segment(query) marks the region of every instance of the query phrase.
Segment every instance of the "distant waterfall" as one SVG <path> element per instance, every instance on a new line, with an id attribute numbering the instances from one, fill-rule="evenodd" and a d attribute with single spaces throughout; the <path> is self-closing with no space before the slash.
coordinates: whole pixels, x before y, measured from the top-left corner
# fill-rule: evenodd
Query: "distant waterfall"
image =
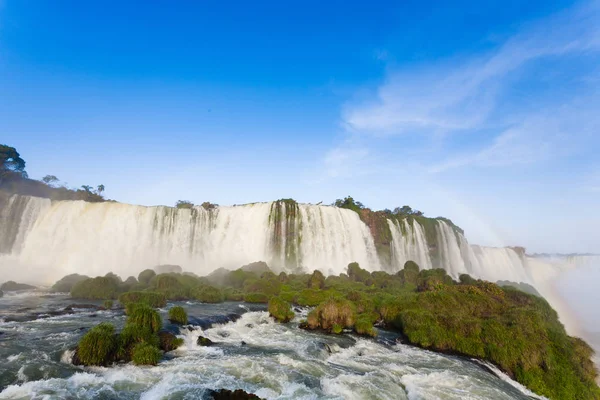
<path id="1" fill-rule="evenodd" d="M 465 272 L 476 278 L 493 281 L 506 280 L 533 284 L 554 269 L 532 268 L 529 259 L 509 248 L 493 248 L 470 245 L 464 236 L 444 220 L 426 219 L 426 227 L 414 219 L 383 219 L 391 236 L 384 266 L 376 246 L 370 229 L 354 211 L 328 206 L 299 204 L 292 200 L 227 207 L 180 209 L 162 206 L 148 207 L 123 204 L 114 202 L 90 203 L 79 201 L 54 201 L 33 197 L 4 195 L 0 200 L 0 274 L 13 278 L 26 277 L 51 282 L 71 272 L 102 276 L 111 270 L 123 277 L 138 274 L 141 270 L 160 264 L 176 264 L 191 272 L 204 275 L 220 267 L 233 269 L 254 261 L 265 261 L 276 270 L 294 271 L 319 269 L 328 275 L 345 272 L 347 264 L 356 260 L 364 269 L 398 271 L 408 259 L 415 261 L 422 269 L 443 268 L 455 279 Z M 561 261 L 565 268 L 586 262 L 586 258 L 572 257 Z"/>

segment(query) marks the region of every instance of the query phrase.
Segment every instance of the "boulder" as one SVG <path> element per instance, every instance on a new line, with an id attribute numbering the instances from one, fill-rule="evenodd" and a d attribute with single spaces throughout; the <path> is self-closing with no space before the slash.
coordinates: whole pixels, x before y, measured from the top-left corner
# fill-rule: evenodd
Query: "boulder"
<path id="1" fill-rule="evenodd" d="M 246 391 L 239 389 L 233 391 L 225 389 L 222 389 L 218 391 L 211 391 L 210 396 L 215 400 L 247 400 L 249 399 L 254 400 L 258 400 L 262 399 L 254 394 L 248 393 Z"/>
<path id="2" fill-rule="evenodd" d="M 200 346 L 211 346 L 215 344 L 214 342 L 207 338 L 202 336 L 199 336 L 197 340 L 197 344 Z"/>

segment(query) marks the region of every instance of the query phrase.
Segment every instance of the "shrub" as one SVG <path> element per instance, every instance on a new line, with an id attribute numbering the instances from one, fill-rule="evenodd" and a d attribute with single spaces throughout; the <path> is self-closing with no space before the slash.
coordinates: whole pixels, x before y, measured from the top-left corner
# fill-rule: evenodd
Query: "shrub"
<path id="1" fill-rule="evenodd" d="M 162 325 L 161 317 L 157 311 L 144 304 L 140 304 L 132 303 L 137 305 L 132 307 L 129 311 L 127 319 L 127 324 L 133 324 L 138 326 L 142 329 L 147 328 L 153 333 L 157 332 L 161 329 Z"/>
<path id="2" fill-rule="evenodd" d="M 186 325 L 188 322 L 188 317 L 186 312 L 183 307 L 179 306 L 176 306 L 169 309 L 169 320 L 173 323 L 179 324 L 182 325 Z"/>
<path id="3" fill-rule="evenodd" d="M 109 276 L 107 277 L 99 277 L 87 279 L 79 282 L 74 285 L 71 290 L 71 297 L 75 298 L 103 300 L 104 299 L 116 299 L 119 291 L 119 286 L 120 282 L 113 277 Z"/>
<path id="4" fill-rule="evenodd" d="M 56 292 L 71 292 L 73 286 L 77 283 L 91 278 L 84 275 L 75 274 L 71 274 L 62 278 L 58 281 L 52 286 L 52 290 Z"/>
<path id="5" fill-rule="evenodd" d="M 141 303 L 145 304 L 150 307 L 157 308 L 161 308 L 166 306 L 166 296 L 162 293 L 146 291 L 138 291 L 136 292 L 128 292 L 124 293 L 119 296 L 119 301 L 122 305 L 126 306 L 131 303 Z"/>
<path id="6" fill-rule="evenodd" d="M 333 331 L 334 325 L 338 325 L 342 328 L 349 328 L 353 327 L 356 319 L 356 313 L 355 306 L 349 301 L 345 299 L 330 299 L 320 305 L 314 310 L 309 313 L 307 320 L 307 324 L 310 329 L 315 329 L 319 328 L 330 331 Z"/>
<path id="7" fill-rule="evenodd" d="M 222 290 L 218 288 L 211 286 L 202 286 L 194 291 L 194 297 L 198 300 L 204 303 L 220 303 L 224 301 L 225 297 Z"/>
<path id="8" fill-rule="evenodd" d="M 271 316 L 280 322 L 288 322 L 295 317 L 295 313 L 290 309 L 290 304 L 278 297 L 272 297 L 269 301 L 268 306 L 268 310 Z"/>
<path id="9" fill-rule="evenodd" d="M 311 289 L 323 289 L 325 286 L 325 278 L 321 271 L 317 270 L 316 269 L 310 277 L 308 283 L 308 288 Z"/>
<path id="10" fill-rule="evenodd" d="M 160 350 L 156 347 L 146 343 L 138 343 L 133 349 L 132 357 L 132 361 L 137 365 L 157 365 L 160 359 L 161 355 Z"/>
<path id="11" fill-rule="evenodd" d="M 243 301 L 244 294 L 240 291 L 236 289 L 232 288 L 227 288 L 223 290 L 224 300 L 227 301 Z"/>
<path id="12" fill-rule="evenodd" d="M 83 365 L 92 366 L 90 365 L 102 366 L 106 366 L 114 360 L 117 347 L 117 340 L 114 334 L 115 330 L 114 325 L 107 323 L 101 323 L 93 328 L 83 336 L 79 343 L 77 352 L 79 359 Z"/>
<path id="13" fill-rule="evenodd" d="M 113 301 L 111 300 L 105 300 L 103 304 L 104 308 L 108 310 L 112 309 L 113 305 Z"/>
<path id="14" fill-rule="evenodd" d="M 318 305 L 327 299 L 328 293 L 324 291 L 312 289 L 304 289 L 298 294 L 296 301 L 298 305 L 304 306 L 308 306 L 313 307 Z"/>
<path id="15" fill-rule="evenodd" d="M 156 276 L 156 274 L 154 270 L 150 269 L 147 269 L 143 271 L 138 275 L 138 282 L 144 285 L 149 285 L 151 279 Z"/>
<path id="16" fill-rule="evenodd" d="M 248 293 L 244 295 L 244 301 L 250 303 L 268 303 L 269 299 L 267 295 L 263 293 Z"/>
<path id="17" fill-rule="evenodd" d="M 373 323 L 370 318 L 366 315 L 360 315 L 357 319 L 354 328 L 357 334 L 365 336 L 375 337 L 377 336 L 377 332 L 373 326 Z"/>

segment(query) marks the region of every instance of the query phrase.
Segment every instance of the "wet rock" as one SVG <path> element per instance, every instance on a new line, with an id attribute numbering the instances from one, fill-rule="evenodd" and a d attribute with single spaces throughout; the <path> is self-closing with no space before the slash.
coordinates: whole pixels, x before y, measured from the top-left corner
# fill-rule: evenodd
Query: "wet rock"
<path id="1" fill-rule="evenodd" d="M 248 344 L 244 341 L 241 341 L 241 344 L 242 346 Z"/>
<path id="2" fill-rule="evenodd" d="M 218 335 L 224 338 L 226 338 L 230 336 L 230 333 L 226 331 L 220 331 L 219 330 Z"/>
<path id="3" fill-rule="evenodd" d="M 76 347 L 73 354 L 72 359 L 71 361 L 73 365 L 79 366 L 83 365 L 79 357 L 78 351 L 78 347 Z"/>
<path id="4" fill-rule="evenodd" d="M 250 329 L 254 328 L 254 325 L 252 323 L 249 323 L 245 325 L 247 328 L 252 328 Z"/>
<path id="5" fill-rule="evenodd" d="M 214 342 L 207 338 L 202 336 L 199 336 L 197 340 L 197 344 L 200 346 L 211 346 L 215 344 Z"/>
<path id="6" fill-rule="evenodd" d="M 225 389 L 222 389 L 218 391 L 211 391 L 210 396 L 215 400 L 260 400 L 262 399 L 254 394 L 248 393 L 246 391 L 239 389 L 233 391 Z"/>
<path id="7" fill-rule="evenodd" d="M 100 310 L 104 310 L 104 307 L 99 306 L 91 304 L 71 304 L 66 307 L 65 307 L 63 311 L 70 312 L 74 312 L 75 309 L 87 309 Z"/>
<path id="8" fill-rule="evenodd" d="M 180 345 L 181 339 L 177 338 L 173 333 L 163 330 L 158 332 L 159 342 L 159 348 L 164 351 L 167 352 L 174 350 Z"/>

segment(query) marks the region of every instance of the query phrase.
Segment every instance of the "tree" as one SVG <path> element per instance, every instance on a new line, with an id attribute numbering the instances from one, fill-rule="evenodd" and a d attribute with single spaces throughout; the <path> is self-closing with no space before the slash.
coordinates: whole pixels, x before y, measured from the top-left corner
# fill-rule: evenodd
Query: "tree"
<path id="1" fill-rule="evenodd" d="M 104 191 L 105 190 L 105 186 L 102 184 L 101 184 L 97 186 L 97 191 L 98 195 L 101 195 Z"/>
<path id="2" fill-rule="evenodd" d="M 25 162 L 20 156 L 16 149 L 7 145 L 0 145 L 0 182 L 7 177 L 11 175 L 17 176 L 21 178 L 27 178 L 27 174 L 25 171 Z"/>
<path id="3" fill-rule="evenodd" d="M 176 208 L 183 209 L 191 209 L 194 205 L 194 203 L 190 201 L 186 200 L 178 200 L 176 203 Z"/>
<path id="4" fill-rule="evenodd" d="M 355 201 L 351 196 L 348 196 L 343 199 L 337 199 L 334 203 L 333 205 L 337 207 L 342 208 L 350 209 L 358 213 L 364 208 L 365 208 L 363 204 L 359 201 Z"/>
<path id="5" fill-rule="evenodd" d="M 52 186 L 56 183 L 60 181 L 59 180 L 56 176 L 52 175 L 47 175 L 42 178 L 42 180 L 43 182 L 50 186 Z"/>
<path id="6" fill-rule="evenodd" d="M 91 193 L 92 187 L 93 186 L 86 185 L 82 185 L 81 188 L 83 188 L 87 193 Z"/>

